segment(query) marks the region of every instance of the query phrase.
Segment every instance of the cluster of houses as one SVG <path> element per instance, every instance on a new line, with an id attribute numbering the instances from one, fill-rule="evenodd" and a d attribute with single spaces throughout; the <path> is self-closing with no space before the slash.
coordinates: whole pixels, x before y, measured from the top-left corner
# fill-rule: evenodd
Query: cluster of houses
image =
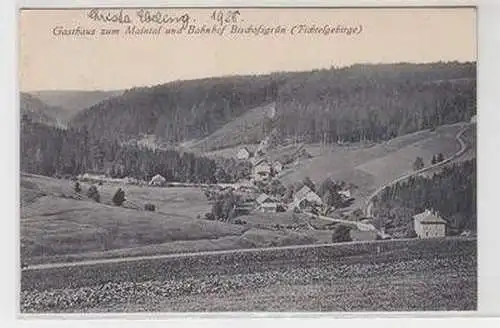
<path id="1" fill-rule="evenodd" d="M 277 160 L 272 162 L 265 158 L 269 145 L 269 137 L 265 137 L 260 143 L 258 147 L 255 152 L 251 152 L 247 147 L 243 147 L 239 149 L 236 155 L 236 159 L 248 161 L 252 164 L 252 175 L 251 180 L 257 182 L 264 182 L 268 181 L 273 177 L 277 175 L 282 171 L 284 166 L 281 162 Z"/>
<path id="2" fill-rule="evenodd" d="M 256 200 L 257 208 L 259 211 L 268 213 L 273 212 L 298 211 L 303 211 L 320 213 L 324 213 L 328 206 L 323 201 L 319 195 L 317 194 L 307 186 L 304 186 L 295 193 L 291 202 L 287 203 L 277 197 L 263 193 L 258 196 Z M 350 192 L 347 190 L 338 193 L 345 199 L 348 199 L 346 195 L 350 196 Z"/>

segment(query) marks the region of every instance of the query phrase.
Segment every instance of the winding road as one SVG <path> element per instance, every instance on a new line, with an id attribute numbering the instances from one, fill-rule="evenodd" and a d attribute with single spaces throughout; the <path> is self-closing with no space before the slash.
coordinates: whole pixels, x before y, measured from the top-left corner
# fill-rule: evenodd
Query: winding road
<path id="1" fill-rule="evenodd" d="M 466 143 L 462 138 L 463 134 L 472 126 L 468 124 L 457 133 L 456 138 L 461 148 L 455 154 L 441 162 L 404 175 L 397 178 L 381 186 L 372 193 L 367 200 L 365 204 L 364 213 L 366 217 L 372 217 L 373 199 L 383 190 L 387 187 L 393 185 L 397 183 L 405 180 L 413 176 L 416 176 L 436 168 L 441 167 L 447 164 L 464 154 L 468 147 Z"/>
<path id="2" fill-rule="evenodd" d="M 40 270 L 58 268 L 69 268 L 105 264 L 129 262 L 149 260 L 157 260 L 171 258 L 178 258 L 196 256 L 219 255 L 237 253 L 262 252 L 290 249 L 296 249 L 317 248 L 337 245 L 335 244 L 314 244 L 310 245 L 300 245 L 260 248 L 223 250 L 186 253 L 169 254 L 142 256 L 133 256 L 129 257 L 87 260 L 75 262 L 53 263 L 30 265 L 23 267 L 21 271 L 25 271 Z M 452 156 L 439 163 L 405 175 L 398 178 L 380 187 L 370 195 L 365 205 L 365 213 L 367 217 L 371 217 L 373 204 L 373 198 L 386 187 L 409 178 L 409 177 L 421 174 L 430 170 L 447 164 L 463 154 L 467 149 L 467 145 L 462 138 L 463 133 L 471 126 L 467 125 L 455 136 L 460 145 L 460 150 Z M 377 232 L 384 240 L 387 235 L 375 229 L 373 225 L 360 222 L 356 222 L 306 213 L 312 217 L 338 223 L 342 223 L 356 225 L 359 230 Z M 373 243 L 373 241 L 356 241 L 351 243 L 361 244 L 364 243 Z M 398 241 L 403 241 L 408 239 L 398 239 Z M 378 242 L 387 242 L 383 240 Z"/>

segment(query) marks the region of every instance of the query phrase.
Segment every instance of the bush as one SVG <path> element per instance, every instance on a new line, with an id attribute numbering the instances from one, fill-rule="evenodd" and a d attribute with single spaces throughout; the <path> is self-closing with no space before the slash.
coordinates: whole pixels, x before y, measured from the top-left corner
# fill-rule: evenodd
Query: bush
<path id="1" fill-rule="evenodd" d="M 144 208 L 146 211 L 150 211 L 154 212 L 155 210 L 155 205 L 153 204 L 148 203 L 146 204 L 145 204 Z"/>
<path id="2" fill-rule="evenodd" d="M 350 227 L 346 225 L 340 224 L 335 227 L 332 237 L 332 241 L 333 243 L 344 242 L 352 241 L 350 234 L 351 227 Z"/>
<path id="3" fill-rule="evenodd" d="M 76 183 L 75 181 L 74 190 L 76 193 L 80 193 L 81 191 L 81 187 L 79 182 L 77 181 Z"/>
<path id="4" fill-rule="evenodd" d="M 424 166 L 423 158 L 421 157 L 417 157 L 414 163 L 413 164 L 413 168 L 416 172 L 417 171 L 423 168 Z"/>
<path id="5" fill-rule="evenodd" d="M 120 206 L 124 203 L 126 199 L 125 196 L 125 192 L 120 188 L 119 188 L 114 195 L 112 199 L 113 204 L 117 205 L 115 206 Z"/>
<path id="6" fill-rule="evenodd" d="M 100 195 L 98 191 L 96 186 L 95 185 L 91 185 L 88 190 L 87 193 L 87 198 L 88 196 L 91 200 L 92 199 L 97 202 L 100 202 Z"/>
<path id="7" fill-rule="evenodd" d="M 214 215 L 210 212 L 209 212 L 205 214 L 204 219 L 208 220 L 213 221 L 216 219 Z"/>

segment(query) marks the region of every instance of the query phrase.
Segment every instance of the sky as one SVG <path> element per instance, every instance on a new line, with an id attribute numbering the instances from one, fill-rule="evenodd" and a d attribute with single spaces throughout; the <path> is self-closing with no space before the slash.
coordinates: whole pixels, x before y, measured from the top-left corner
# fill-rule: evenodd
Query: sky
<path id="1" fill-rule="evenodd" d="M 472 8 L 418 8 L 336 9 L 314 8 L 304 9 L 292 8 L 266 9 L 246 8 L 240 10 L 237 26 L 243 27 L 264 25 L 270 27 L 280 26 L 286 28 L 286 34 L 262 36 L 234 34 L 215 35 L 171 34 L 132 36 L 123 33 L 128 25 L 151 27 L 157 24 L 140 24 L 136 8 L 123 11 L 133 22 L 129 24 L 124 24 L 96 21 L 89 17 L 90 9 L 40 10 L 22 10 L 19 19 L 19 83 L 21 91 L 50 90 L 112 90 L 154 85 L 177 80 L 229 75 L 262 74 L 279 71 L 298 71 L 349 65 L 359 63 L 430 62 L 443 61 L 476 61 L 476 11 Z M 317 34 L 290 34 L 291 27 L 302 24 L 320 27 L 326 25 L 362 28 L 361 33 L 352 35 L 338 34 L 327 35 Z M 215 21 L 211 20 L 212 9 L 161 9 L 161 13 L 173 16 L 190 15 L 190 25 L 213 27 Z M 96 29 L 97 35 L 102 28 L 119 28 L 121 35 L 68 36 L 54 35 L 55 27 L 66 29 Z M 118 8 L 110 13 L 119 13 Z M 110 12 L 101 9 L 100 13 Z"/>

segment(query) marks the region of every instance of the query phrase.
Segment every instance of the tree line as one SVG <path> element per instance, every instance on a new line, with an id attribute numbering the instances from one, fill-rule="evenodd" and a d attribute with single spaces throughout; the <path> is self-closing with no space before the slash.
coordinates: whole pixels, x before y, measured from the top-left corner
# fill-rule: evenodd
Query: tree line
<path id="1" fill-rule="evenodd" d="M 217 161 L 185 152 L 181 153 L 175 150 L 153 150 L 135 145 L 123 145 L 117 140 L 110 140 L 103 137 L 94 135 L 85 129 L 62 129 L 24 120 L 21 125 L 21 170 L 25 172 L 49 176 L 62 175 L 76 175 L 86 173 L 94 173 L 105 174 L 114 178 L 131 177 L 147 181 L 157 174 L 164 176 L 169 181 L 201 183 L 232 182 L 248 173 L 248 168 L 237 164 L 235 160 Z"/>

